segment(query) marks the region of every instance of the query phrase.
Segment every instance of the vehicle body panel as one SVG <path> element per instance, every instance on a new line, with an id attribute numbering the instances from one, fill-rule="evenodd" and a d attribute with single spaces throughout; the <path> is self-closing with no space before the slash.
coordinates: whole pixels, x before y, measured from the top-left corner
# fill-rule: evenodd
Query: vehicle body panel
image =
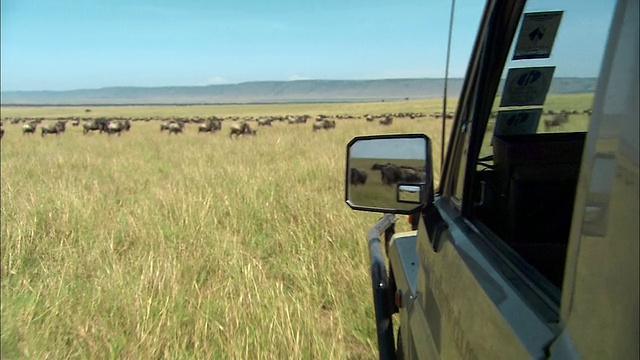
<path id="1" fill-rule="evenodd" d="M 552 358 L 564 358 L 568 356 L 602 359 L 639 358 L 639 282 L 640 226 L 639 159 L 640 155 L 639 134 L 640 115 L 638 109 L 639 48 L 638 43 L 638 0 L 618 1 L 603 70 L 598 86 L 589 138 L 586 147 L 576 201 L 561 310 L 562 321 L 566 326 L 558 342 L 551 347 Z"/>

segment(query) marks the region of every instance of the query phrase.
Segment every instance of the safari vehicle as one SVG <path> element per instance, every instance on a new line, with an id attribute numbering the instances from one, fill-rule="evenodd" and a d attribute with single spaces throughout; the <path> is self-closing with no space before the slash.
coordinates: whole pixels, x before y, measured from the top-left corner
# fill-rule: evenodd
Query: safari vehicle
<path id="1" fill-rule="evenodd" d="M 479 358 L 484 359 L 566 358 L 639 359 L 639 225 L 638 0 L 597 3 L 611 10 L 587 12 L 594 4 L 577 1 L 554 2 L 489 0 L 486 4 L 454 118 L 439 185 L 434 191 L 431 138 L 421 134 L 355 137 L 347 146 L 346 201 L 352 209 L 384 213 L 368 234 L 375 313 L 380 358 L 433 359 Z M 548 90 L 561 66 L 582 66 L 581 62 L 596 59 L 599 70 L 589 108 L 565 118 L 549 117 L 560 110 Z M 393 234 L 397 214 L 417 214 L 417 230 Z M 352 185 L 353 168 L 368 172 L 369 182 Z M 425 173 L 422 178 L 405 176 L 403 168 Z M 397 343 L 393 320 L 397 312 Z"/>

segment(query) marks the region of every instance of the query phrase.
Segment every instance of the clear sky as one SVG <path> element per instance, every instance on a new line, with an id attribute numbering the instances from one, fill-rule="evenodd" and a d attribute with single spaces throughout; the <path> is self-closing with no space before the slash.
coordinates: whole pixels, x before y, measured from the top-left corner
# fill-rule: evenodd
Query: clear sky
<path id="1" fill-rule="evenodd" d="M 193 86 L 271 80 L 329 79 L 443 78 L 444 74 L 450 2 L 435 0 L 384 1 L 380 0 L 186 0 L 180 1 L 146 0 L 1 0 L 1 85 L 3 91 L 22 90 L 64 90 L 124 86 Z M 478 0 L 457 0 L 456 16 L 450 77 L 463 77 L 484 4 Z M 591 14 L 602 12 L 601 5 L 585 5 L 579 1 L 581 11 Z M 595 76 L 590 69 L 583 69 L 582 73 L 565 75 Z"/>
<path id="2" fill-rule="evenodd" d="M 403 159 L 422 160 L 426 162 L 426 140 L 423 138 L 413 138 L 409 139 L 401 138 L 389 138 L 385 139 L 364 139 L 357 142 L 352 145 L 349 150 L 350 158 L 362 158 L 385 159 L 391 161 L 395 159 Z"/>

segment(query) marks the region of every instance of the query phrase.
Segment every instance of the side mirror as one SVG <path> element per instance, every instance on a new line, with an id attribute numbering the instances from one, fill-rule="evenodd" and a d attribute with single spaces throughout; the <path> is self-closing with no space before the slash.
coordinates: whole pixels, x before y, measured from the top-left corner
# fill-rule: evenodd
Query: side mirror
<path id="1" fill-rule="evenodd" d="M 391 135 L 363 136 L 352 139 L 347 146 L 347 154 L 345 194 L 346 203 L 353 209 L 366 211 L 399 214 L 411 214 L 420 210 L 432 199 L 433 191 L 433 180 L 430 139 L 422 134 L 399 134 Z"/>

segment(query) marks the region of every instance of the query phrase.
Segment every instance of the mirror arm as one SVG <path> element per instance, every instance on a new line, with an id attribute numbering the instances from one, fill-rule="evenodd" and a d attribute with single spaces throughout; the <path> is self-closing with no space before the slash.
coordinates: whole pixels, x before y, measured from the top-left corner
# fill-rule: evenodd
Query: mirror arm
<path id="1" fill-rule="evenodd" d="M 376 320 L 376 325 L 379 355 L 381 359 L 391 359 L 395 357 L 395 343 L 393 331 L 393 322 L 392 320 L 393 308 L 392 294 L 390 294 L 389 278 L 386 269 L 380 236 L 384 232 L 386 237 L 386 231 L 395 224 L 396 218 L 394 214 L 385 214 L 368 233 L 368 238 L 371 267 L 370 271 L 371 277 Z"/>

